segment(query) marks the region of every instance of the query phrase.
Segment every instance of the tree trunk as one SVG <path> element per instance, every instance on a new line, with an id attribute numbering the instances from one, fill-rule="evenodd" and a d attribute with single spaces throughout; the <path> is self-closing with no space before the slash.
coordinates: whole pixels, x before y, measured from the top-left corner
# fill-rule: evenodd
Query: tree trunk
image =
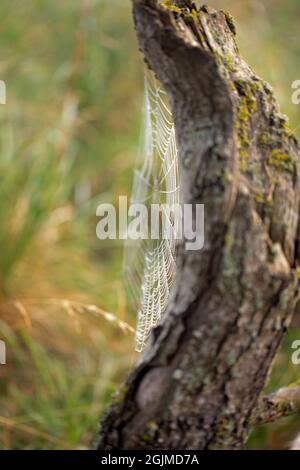
<path id="1" fill-rule="evenodd" d="M 151 344 L 102 421 L 98 449 L 239 449 L 247 438 L 259 397 L 264 386 L 275 354 L 291 321 L 298 295 L 299 225 L 299 150 L 284 116 L 280 114 L 270 86 L 256 76 L 240 56 L 235 40 L 235 29 L 232 19 L 228 14 L 202 6 L 197 12 L 191 2 L 165 2 L 165 6 L 159 6 L 156 0 L 133 0 L 133 11 L 139 44 L 146 61 L 168 92 L 174 118 L 179 150 L 182 203 L 205 204 L 205 246 L 201 251 L 186 251 L 184 240 L 179 249 L 176 281 L 163 323 L 154 331 Z"/>

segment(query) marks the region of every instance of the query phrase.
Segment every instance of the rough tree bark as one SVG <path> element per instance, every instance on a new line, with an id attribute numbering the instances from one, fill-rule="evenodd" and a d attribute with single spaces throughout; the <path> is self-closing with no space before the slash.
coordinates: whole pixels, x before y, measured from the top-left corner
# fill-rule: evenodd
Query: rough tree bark
<path id="1" fill-rule="evenodd" d="M 247 438 L 274 356 L 291 321 L 298 295 L 299 227 L 299 150 L 285 118 L 280 113 L 270 86 L 256 76 L 240 55 L 235 39 L 235 28 L 230 15 L 203 6 L 197 10 L 191 2 L 167 2 L 161 7 L 156 0 L 133 0 L 133 10 L 138 40 L 146 61 L 164 86 L 169 96 L 174 117 L 179 149 L 182 203 L 205 203 L 205 245 L 202 251 L 186 251 L 183 242 L 179 250 L 176 282 L 163 323 L 154 332 L 151 344 L 102 421 L 97 449 L 239 449 Z"/>

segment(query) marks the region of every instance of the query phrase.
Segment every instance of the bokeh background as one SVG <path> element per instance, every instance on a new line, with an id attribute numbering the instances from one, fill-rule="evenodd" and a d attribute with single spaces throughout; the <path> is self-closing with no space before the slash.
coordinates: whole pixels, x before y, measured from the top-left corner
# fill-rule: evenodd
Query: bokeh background
<path id="1" fill-rule="evenodd" d="M 7 342 L 7 366 L 0 366 L 0 449 L 24 449 L 89 448 L 98 427 L 98 420 L 118 387 L 137 358 L 133 346 L 134 313 L 127 304 L 122 279 L 122 246 L 117 242 L 100 242 L 95 235 L 97 205 L 103 202 L 116 202 L 119 195 L 129 194 L 139 139 L 143 97 L 143 62 L 139 55 L 131 17 L 130 0 L 0 0 L 0 77 L 7 85 L 7 104 L 0 107 L 0 338 Z M 210 5 L 230 11 L 236 19 L 239 45 L 243 55 L 258 73 L 272 84 L 284 113 L 289 115 L 292 127 L 300 138 L 300 107 L 291 103 L 291 83 L 300 77 L 300 0 L 222 0 L 214 0 Z M 248 448 L 285 449 L 300 430 L 300 416 L 256 429 L 248 443 Z M 291 363 L 291 344 L 294 339 L 300 339 L 300 331 L 296 323 L 281 348 L 267 389 L 271 390 L 299 379 L 300 367 Z"/>

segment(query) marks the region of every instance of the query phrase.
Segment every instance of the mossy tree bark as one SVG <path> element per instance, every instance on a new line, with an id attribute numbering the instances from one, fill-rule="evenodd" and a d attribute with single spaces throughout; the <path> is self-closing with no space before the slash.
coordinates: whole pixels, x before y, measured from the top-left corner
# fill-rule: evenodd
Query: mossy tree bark
<path id="1" fill-rule="evenodd" d="M 121 391 L 102 422 L 98 449 L 187 449 L 240 448 L 247 438 L 260 395 L 266 381 L 274 356 L 291 321 L 298 295 L 299 230 L 300 162 L 297 144 L 289 129 L 286 118 L 280 114 L 270 86 L 257 77 L 241 57 L 236 44 L 234 23 L 229 15 L 204 7 L 196 10 L 191 2 L 167 2 L 161 7 L 156 0 L 133 0 L 133 10 L 138 40 L 146 61 L 164 86 L 169 96 L 174 117 L 179 149 L 182 203 L 205 203 L 205 245 L 202 251 L 186 251 L 183 242 L 179 249 L 177 279 L 164 321 L 154 332 L 151 345 Z"/>

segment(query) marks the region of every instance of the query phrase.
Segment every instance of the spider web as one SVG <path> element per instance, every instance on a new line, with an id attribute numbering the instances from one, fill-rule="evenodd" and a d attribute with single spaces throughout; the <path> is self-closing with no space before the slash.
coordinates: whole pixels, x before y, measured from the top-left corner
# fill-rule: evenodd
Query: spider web
<path id="1" fill-rule="evenodd" d="M 167 210 L 163 209 L 161 213 L 160 225 L 161 227 L 159 239 L 149 239 L 130 240 L 130 233 L 125 245 L 124 267 L 125 281 L 133 302 L 133 306 L 137 311 L 137 323 L 135 343 L 136 350 L 140 352 L 144 349 L 151 331 L 160 321 L 165 311 L 176 270 L 176 218 Z M 131 200 L 131 204 L 145 204 L 148 208 L 153 204 L 159 204 L 163 208 L 179 204 L 178 150 L 176 142 L 175 129 L 171 112 L 169 108 L 166 93 L 151 71 L 145 71 L 145 117 L 142 153 L 142 160 L 135 170 Z M 148 219 L 145 223 L 149 223 Z"/>

